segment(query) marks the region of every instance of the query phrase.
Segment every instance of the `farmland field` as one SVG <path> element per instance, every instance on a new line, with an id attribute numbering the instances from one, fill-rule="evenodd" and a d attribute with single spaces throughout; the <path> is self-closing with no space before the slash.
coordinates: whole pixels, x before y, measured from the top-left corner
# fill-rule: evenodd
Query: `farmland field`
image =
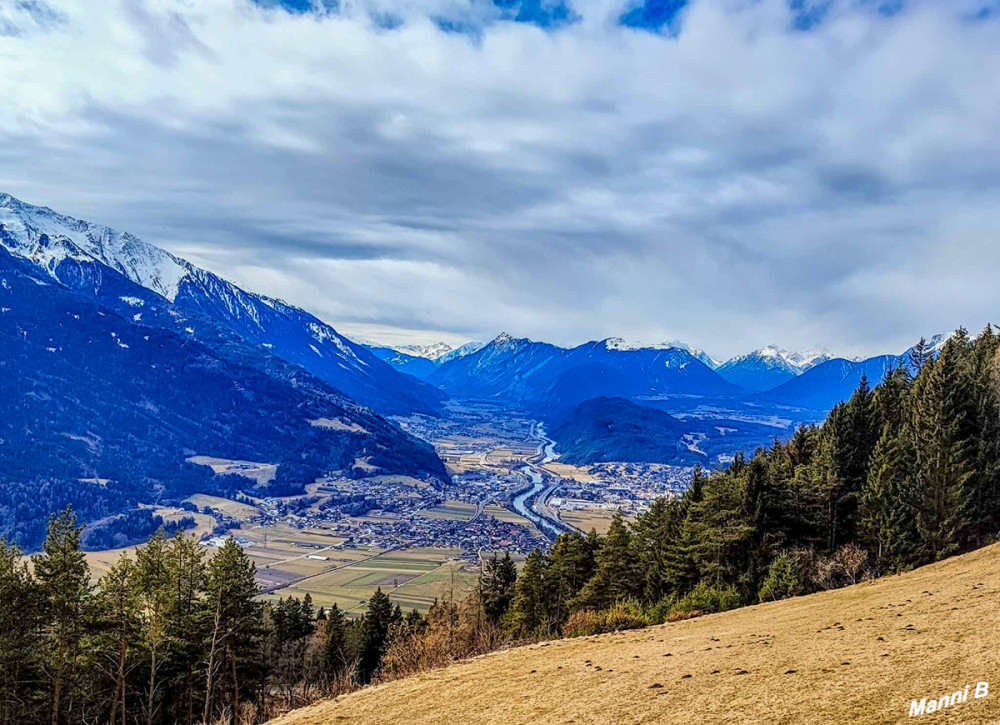
<path id="1" fill-rule="evenodd" d="M 568 524 L 584 532 L 588 532 L 595 528 L 598 534 L 606 534 L 613 518 L 613 513 L 605 509 L 595 508 L 578 510 L 560 510 L 560 517 Z"/>
<path id="2" fill-rule="evenodd" d="M 368 600 L 378 587 L 405 610 L 416 608 L 425 612 L 435 600 L 454 595 L 458 599 L 472 586 L 476 575 L 468 569 L 466 562 L 454 560 L 461 552 L 454 550 L 416 548 L 381 552 L 374 550 L 348 550 L 325 552 L 331 556 L 329 562 L 309 561 L 305 571 L 296 568 L 297 561 L 274 564 L 269 571 L 289 572 L 305 577 L 265 596 L 271 599 L 289 595 L 301 597 L 308 593 L 316 606 L 329 606 L 335 603 L 342 609 L 356 615 L 364 611 Z M 362 555 L 353 559 L 336 558 L 349 555 Z M 260 552 L 252 552 L 255 560 Z"/>
<path id="3" fill-rule="evenodd" d="M 184 500 L 197 506 L 200 510 L 207 506 L 240 521 L 244 521 L 260 513 L 259 509 L 254 506 L 229 499 L 205 494 L 195 494 Z"/>

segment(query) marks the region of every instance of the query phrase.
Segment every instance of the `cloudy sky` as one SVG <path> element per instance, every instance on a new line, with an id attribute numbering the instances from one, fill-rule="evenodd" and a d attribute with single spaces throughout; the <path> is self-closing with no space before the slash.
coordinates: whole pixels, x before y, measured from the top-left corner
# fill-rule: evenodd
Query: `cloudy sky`
<path id="1" fill-rule="evenodd" d="M 1000 0 L 644 0 L 222 0 L 0 0 L 0 192 L 132 232 L 250 288 L 300 304 L 350 334 L 388 342 L 487 339 L 501 330 L 567 345 L 614 335 L 649 342 L 681 338 L 721 358 L 776 341 L 792 348 L 819 343 L 851 355 L 900 350 L 923 334 L 1000 319 Z"/>

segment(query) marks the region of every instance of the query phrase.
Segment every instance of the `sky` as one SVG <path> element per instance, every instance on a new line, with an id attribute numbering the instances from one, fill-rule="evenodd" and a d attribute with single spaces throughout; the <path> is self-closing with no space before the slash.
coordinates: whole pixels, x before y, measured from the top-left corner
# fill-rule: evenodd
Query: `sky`
<path id="1" fill-rule="evenodd" d="M 526 0 L 0 0 L 0 190 L 64 213 L 126 230 L 249 288 L 302 306 L 350 335 L 390 343 L 487 340 L 500 331 L 566 345 L 613 336 L 648 342 L 681 339 L 721 359 L 776 342 L 793 349 L 821 345 L 848 356 L 902 351 L 923 335 L 1000 320 L 1000 0 Z"/>

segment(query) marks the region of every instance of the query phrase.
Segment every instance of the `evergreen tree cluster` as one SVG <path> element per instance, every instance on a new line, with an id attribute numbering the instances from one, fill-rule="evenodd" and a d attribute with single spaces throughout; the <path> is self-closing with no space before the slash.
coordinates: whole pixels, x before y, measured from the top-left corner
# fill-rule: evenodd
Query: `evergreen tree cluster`
<path id="1" fill-rule="evenodd" d="M 163 517 L 153 513 L 152 509 L 144 508 L 130 510 L 120 515 L 111 518 L 94 527 L 88 527 L 83 537 L 83 549 L 90 551 L 97 551 L 114 549 L 145 542 L 158 530 L 162 528 L 168 537 L 174 536 L 177 532 L 196 528 L 196 520 L 191 516 L 184 516 L 176 520 L 164 521 Z"/>
<path id="2" fill-rule="evenodd" d="M 680 498 L 657 501 L 631 525 L 616 516 L 606 537 L 564 534 L 548 553 L 531 553 L 518 580 L 506 626 L 517 637 L 543 637 L 635 626 L 856 583 L 861 578 L 896 572 L 979 547 L 997 538 L 1000 526 L 1000 339 L 989 327 L 974 341 L 962 329 L 935 355 L 919 344 L 908 362 L 894 370 L 873 390 L 864 378 L 851 398 L 833 409 L 823 426 L 800 428 L 790 441 L 756 451 L 753 457 L 737 456 L 727 469 L 707 476 L 698 471 L 689 489 Z"/>
<path id="3" fill-rule="evenodd" d="M 71 508 L 50 520 L 43 551 L 29 561 L 17 545 L 0 539 L 0 724 L 48 723 L 52 725 L 96 723 L 157 725 L 262 722 L 282 710 L 302 705 L 320 696 L 351 690 L 378 677 L 387 650 L 401 638 L 425 629 L 426 619 L 415 611 L 405 617 L 380 589 L 374 594 L 363 617 L 351 620 L 337 607 L 317 610 L 309 597 L 261 601 L 253 562 L 232 538 L 211 557 L 193 536 L 179 532 L 169 540 L 162 528 L 132 556 L 125 553 L 95 586 L 81 548 L 81 529 Z"/>

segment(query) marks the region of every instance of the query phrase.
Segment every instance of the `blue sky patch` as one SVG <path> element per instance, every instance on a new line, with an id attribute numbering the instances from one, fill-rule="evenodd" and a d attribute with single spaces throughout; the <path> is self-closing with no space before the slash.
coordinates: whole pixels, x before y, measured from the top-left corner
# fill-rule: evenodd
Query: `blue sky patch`
<path id="1" fill-rule="evenodd" d="M 256 4 L 262 7 L 271 8 L 280 7 L 291 13 L 298 14 L 303 14 L 316 11 L 335 12 L 339 10 L 339 0 L 251 0 Z"/>
<path id="2" fill-rule="evenodd" d="M 619 20 L 620 24 L 629 27 L 658 31 L 665 27 L 676 30 L 680 12 L 688 5 L 688 0 L 645 0 L 642 4 L 629 10 L 621 16 Z"/>

